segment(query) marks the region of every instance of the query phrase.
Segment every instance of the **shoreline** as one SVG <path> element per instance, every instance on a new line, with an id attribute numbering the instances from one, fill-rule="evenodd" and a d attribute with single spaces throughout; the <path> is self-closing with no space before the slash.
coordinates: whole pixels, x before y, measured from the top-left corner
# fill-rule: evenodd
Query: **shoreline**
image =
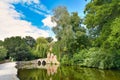
<path id="1" fill-rule="evenodd" d="M 0 64 L 8 63 L 9 62 L 13 62 L 9 60 L 2 60 L 4 61 L 0 61 Z"/>

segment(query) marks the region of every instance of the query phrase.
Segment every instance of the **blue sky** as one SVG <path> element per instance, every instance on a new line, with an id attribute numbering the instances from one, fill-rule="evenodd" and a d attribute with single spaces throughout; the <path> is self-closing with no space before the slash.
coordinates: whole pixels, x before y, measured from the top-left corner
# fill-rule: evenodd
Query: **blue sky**
<path id="1" fill-rule="evenodd" d="M 23 37 L 28 35 L 33 37 L 36 38 L 40 36 L 46 37 L 50 36 L 54 37 L 54 35 L 51 29 L 56 24 L 51 22 L 52 10 L 58 6 L 66 6 L 69 12 L 78 12 L 80 17 L 84 18 L 84 13 L 83 13 L 85 6 L 88 2 L 89 1 L 81 0 L 69 0 L 71 1 L 65 0 L 0 0 L 0 8 L 2 12 L 0 12 L 0 16 L 3 16 L 1 17 L 0 18 L 0 22 L 1 20 L 0 27 L 0 34 L 3 34 L 0 37 L 1 41 L 2 40 L 7 37 L 16 36 L 23 36 Z M 5 20 L 7 22 L 2 22 Z M 13 26 L 15 27 L 10 27 Z M 9 25 L 6 25 L 7 24 Z"/>
<path id="2" fill-rule="evenodd" d="M 21 19 L 24 19 L 28 21 L 32 22 L 32 24 L 38 26 L 36 27 L 42 28 L 40 27 L 44 24 L 41 22 L 43 18 L 44 20 L 45 16 L 46 14 L 47 15 L 51 14 L 53 9 L 57 7 L 58 6 L 66 6 L 69 12 L 78 12 L 80 17 L 84 17 L 84 15 L 83 11 L 87 2 L 84 0 L 79 1 L 81 0 L 70 0 L 72 1 L 64 0 L 46 0 L 48 1 L 44 0 L 39 1 L 42 3 L 40 4 L 43 4 L 50 12 L 49 13 L 45 11 L 39 10 L 44 13 L 45 15 L 43 15 L 41 13 L 41 15 L 29 9 L 31 8 L 28 8 L 32 6 L 29 6 L 25 5 L 18 3 L 20 4 L 15 4 L 15 7 L 18 12 L 22 12 L 23 13 L 25 17 Z"/>

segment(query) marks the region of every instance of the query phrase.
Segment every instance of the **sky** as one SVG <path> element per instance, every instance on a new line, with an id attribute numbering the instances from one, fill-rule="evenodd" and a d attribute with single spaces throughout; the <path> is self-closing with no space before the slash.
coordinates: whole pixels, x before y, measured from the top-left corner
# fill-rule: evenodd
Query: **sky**
<path id="1" fill-rule="evenodd" d="M 89 1 L 81 0 L 0 0 L 0 40 L 3 40 L 8 37 L 17 36 L 25 37 L 26 36 L 30 36 L 36 39 L 36 38 L 41 37 L 53 37 L 55 41 L 55 35 L 51 29 L 57 25 L 56 23 L 51 21 L 52 13 L 53 9 L 59 6 L 66 6 L 69 12 L 78 12 L 79 16 L 83 18 L 84 17 L 84 13 L 83 13 L 85 6 L 88 2 Z"/>

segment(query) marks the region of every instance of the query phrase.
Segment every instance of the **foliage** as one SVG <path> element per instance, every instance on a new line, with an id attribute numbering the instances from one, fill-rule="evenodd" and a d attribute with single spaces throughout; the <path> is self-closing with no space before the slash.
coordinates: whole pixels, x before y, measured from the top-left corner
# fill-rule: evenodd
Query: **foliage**
<path id="1" fill-rule="evenodd" d="M 51 37 L 47 37 L 46 39 L 50 44 L 53 40 L 53 38 Z"/>
<path id="2" fill-rule="evenodd" d="M 62 6 L 57 7 L 53 10 L 53 14 L 52 21 L 54 21 L 58 24 L 52 29 L 55 34 L 58 41 L 57 42 L 53 42 L 52 47 L 52 52 L 57 55 L 57 56 L 61 62 L 61 64 L 70 65 L 74 65 L 72 64 L 89 67 L 93 67 L 103 69 L 120 68 L 120 1 L 118 0 L 90 0 L 90 1 L 86 6 L 84 11 L 86 16 L 82 19 L 79 17 L 77 12 L 68 13 L 70 12 L 68 12 L 66 7 Z M 7 51 L 7 58 L 13 57 L 16 60 L 30 60 L 33 55 L 37 58 L 44 57 L 46 57 L 46 53 L 48 52 L 50 45 L 53 40 L 51 37 L 45 38 L 41 37 L 39 38 L 35 41 L 32 37 L 28 36 L 24 38 L 22 38 L 18 36 L 19 37 L 15 37 L 7 38 L 3 41 L 0 41 L 0 45 L 1 49 L 0 50 L 1 54 L 6 54 Z M 3 59 L 6 56 L 4 55 Z"/>
<path id="3" fill-rule="evenodd" d="M 55 53 L 57 53 L 59 57 L 59 61 L 62 56 L 64 60 L 64 55 L 71 58 L 75 52 L 79 51 L 81 49 L 87 48 L 89 44 L 88 36 L 86 34 L 85 28 L 81 26 L 82 21 L 83 20 L 79 17 L 77 12 L 72 12 L 74 13 L 69 14 L 66 8 L 67 7 L 58 6 L 60 7 L 55 8 L 53 12 L 54 13 L 53 18 L 53 22 L 54 20 L 57 24 L 57 26 L 53 28 L 53 30 L 56 35 L 56 37 L 58 41 L 52 46 L 54 46 L 53 51 L 55 51 Z"/>
<path id="4" fill-rule="evenodd" d="M 4 47 L 0 50 L 2 53 L 0 54 L 4 54 L 6 51 L 4 50 L 6 49 L 7 50 L 6 59 L 10 59 L 18 61 L 23 61 L 24 59 L 24 61 L 33 59 L 42 57 L 46 57 L 46 53 L 47 53 L 49 46 L 47 45 L 49 45 L 47 40 L 46 39 L 46 38 L 41 37 L 36 40 L 33 38 L 29 36 L 24 37 L 26 38 L 22 38 L 19 36 L 15 36 L 17 37 L 13 37 L 7 38 L 3 41 L 5 42 L 0 41 L 0 47 Z M 5 49 L 4 48 L 5 46 Z"/>
<path id="5" fill-rule="evenodd" d="M 14 55 L 14 59 L 18 61 L 22 61 L 25 60 L 23 61 L 34 59 L 34 57 L 31 53 L 27 45 L 23 44 L 21 44 L 18 48 L 17 46 L 15 52 L 17 53 Z"/>
<path id="6" fill-rule="evenodd" d="M 119 61 L 120 53 L 120 10 L 120 1 L 118 0 L 103 0 L 105 1 L 99 0 L 91 0 L 86 6 L 84 13 L 86 14 L 84 19 L 82 19 L 79 17 L 77 12 L 69 13 L 68 14 L 67 8 L 63 7 L 60 6 L 60 7 L 55 8 L 54 12 L 53 19 L 57 24 L 57 26 L 53 28 L 53 30 L 56 35 L 56 37 L 58 40 L 54 45 L 53 50 L 59 55 L 61 63 L 66 64 L 78 64 L 82 66 L 93 67 L 104 69 L 116 68 L 120 68 L 120 59 Z M 86 24 L 86 28 L 81 26 L 82 24 L 83 22 L 85 26 Z"/>
<path id="7" fill-rule="evenodd" d="M 84 62 L 84 58 L 85 60 L 87 56 L 86 53 L 89 52 L 85 49 L 84 49 L 79 52 L 74 54 L 73 57 L 73 64 L 78 65 Z"/>
<path id="8" fill-rule="evenodd" d="M 102 47 L 108 49 L 110 49 L 112 52 L 114 50 L 115 51 L 120 49 L 120 26 L 119 28 L 120 22 L 120 17 L 117 18 L 111 23 L 110 28 L 110 34 L 108 35 L 106 40 L 102 42 L 104 43 L 103 44 Z"/>
<path id="9" fill-rule="evenodd" d="M 57 55 L 58 60 L 60 61 L 61 57 L 61 48 L 60 44 L 61 46 L 60 42 L 57 42 L 53 43 L 53 44 L 52 48 L 53 46 L 52 51 L 55 55 Z"/>
<path id="10" fill-rule="evenodd" d="M 105 24 L 110 22 L 110 21 L 115 19 L 115 18 L 119 16 L 120 7 L 118 6 L 120 6 L 119 3 L 120 3 L 119 0 L 103 0 L 105 1 L 99 0 L 100 1 L 96 0 L 92 0 L 86 5 L 85 12 L 86 13 L 87 13 L 85 17 L 85 23 L 87 26 L 89 28 L 94 27 L 92 28 L 97 27 L 100 29 L 102 29 L 102 28 Z"/>
<path id="11" fill-rule="evenodd" d="M 7 54 L 7 49 L 2 46 L 0 46 L 0 60 L 4 60 Z"/>
<path id="12" fill-rule="evenodd" d="M 18 36 L 16 37 L 6 38 L 4 41 L 4 45 L 7 50 L 8 50 L 7 54 L 7 58 L 13 58 L 15 60 L 28 60 L 31 58 L 29 56 L 31 55 L 32 56 L 29 49 L 28 45 L 25 41 L 25 40 Z"/>
<path id="13" fill-rule="evenodd" d="M 86 15 L 83 21 L 84 21 L 84 23 L 88 29 L 88 38 L 79 38 L 78 41 L 79 42 L 81 43 L 82 41 L 80 40 L 85 40 L 82 42 L 84 43 L 88 42 L 84 42 L 86 39 L 90 39 L 87 41 L 90 42 L 89 46 L 89 48 L 87 43 L 87 48 L 85 47 L 86 49 L 90 49 L 88 50 L 78 48 L 79 52 L 78 51 L 73 55 L 73 59 L 74 63 L 80 64 L 81 66 L 94 67 L 103 69 L 118 68 L 120 67 L 120 59 L 119 61 L 120 53 L 120 46 L 119 44 L 120 40 L 119 36 L 120 36 L 119 32 L 120 30 L 120 11 L 120 4 L 119 0 L 103 0 L 105 1 L 99 0 L 91 0 L 86 6 L 85 11 Z M 80 36 L 80 34 L 77 35 Z M 74 40 L 77 41 L 77 40 L 78 39 Z M 93 49 L 92 47 L 93 45 Z"/>
<path id="14" fill-rule="evenodd" d="M 120 17 L 119 18 L 120 14 L 119 15 L 120 11 L 120 1 L 118 0 L 103 0 L 105 1 L 99 0 L 91 0 L 86 6 L 85 11 L 86 15 L 84 20 L 84 24 L 85 24 L 87 28 L 89 28 L 91 32 L 90 32 L 92 36 L 96 37 L 95 46 L 101 47 L 101 46 L 105 47 L 104 45 L 108 44 L 108 46 L 105 46 L 109 48 L 109 42 L 108 39 L 107 41 L 108 37 L 116 36 L 111 34 L 113 33 L 112 29 L 113 31 L 113 26 L 120 26 L 115 24 L 118 23 L 116 24 L 119 24 L 119 20 L 118 20 Z M 116 27 L 117 30 L 119 30 L 119 27 Z M 114 22 L 116 21 L 116 23 Z"/>
<path id="15" fill-rule="evenodd" d="M 38 58 L 43 57 L 41 58 L 46 57 L 49 46 L 48 48 L 48 42 L 45 38 L 41 37 L 40 37 L 38 38 L 37 38 L 35 47 L 34 47 L 32 51 L 34 55 Z"/>
<path id="16" fill-rule="evenodd" d="M 101 69 L 105 69 L 118 68 L 120 67 L 120 62 L 119 57 L 120 59 L 120 54 L 116 53 L 114 53 L 114 54 L 109 51 L 110 50 L 105 50 L 98 48 L 91 48 L 88 50 L 83 50 L 78 53 L 79 54 L 74 54 L 73 61 L 74 59 L 74 64 L 81 65 L 79 66 L 92 67 Z"/>
<path id="17" fill-rule="evenodd" d="M 68 65 L 69 65 L 69 57 L 66 55 L 64 55 L 61 61 L 61 64 Z"/>
<path id="18" fill-rule="evenodd" d="M 0 46 L 3 46 L 3 42 L 4 41 L 0 40 Z"/>
<path id="19" fill-rule="evenodd" d="M 31 47 L 32 49 L 34 47 L 36 43 L 35 39 L 29 36 L 26 36 L 24 39 L 27 45 Z"/>

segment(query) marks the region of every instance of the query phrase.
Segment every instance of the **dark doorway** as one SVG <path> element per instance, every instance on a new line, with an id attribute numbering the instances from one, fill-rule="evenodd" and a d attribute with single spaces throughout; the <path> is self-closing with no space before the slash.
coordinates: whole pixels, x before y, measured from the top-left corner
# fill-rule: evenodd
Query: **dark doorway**
<path id="1" fill-rule="evenodd" d="M 43 60 L 42 65 L 45 66 L 46 64 L 45 60 L 44 62 Z"/>
<path id="2" fill-rule="evenodd" d="M 38 61 L 38 65 L 40 66 L 41 65 L 41 61 Z"/>

